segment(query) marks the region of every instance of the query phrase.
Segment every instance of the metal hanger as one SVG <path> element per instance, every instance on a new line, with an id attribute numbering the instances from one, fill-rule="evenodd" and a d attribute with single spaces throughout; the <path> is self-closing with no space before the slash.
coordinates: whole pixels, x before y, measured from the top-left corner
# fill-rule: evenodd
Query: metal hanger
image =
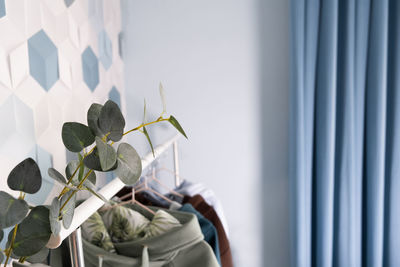
<path id="1" fill-rule="evenodd" d="M 183 198 L 184 196 L 184 195 L 179 193 L 176 191 L 171 189 L 166 185 L 160 181 L 160 180 L 156 178 L 156 173 L 160 172 L 154 168 L 152 170 L 152 175 L 150 176 L 148 175 L 144 176 L 144 179 L 155 181 L 158 184 L 165 189 L 170 193 L 179 197 Z M 142 183 L 135 187 L 137 191 L 138 190 L 139 190 L 142 185 L 143 187 L 143 183 Z M 147 182 L 146 180 L 144 182 L 147 186 Z"/>
<path id="2" fill-rule="evenodd" d="M 116 207 L 121 206 L 128 204 L 135 204 L 139 206 L 154 215 L 155 215 L 155 212 L 135 199 L 135 190 L 132 186 L 132 192 L 128 193 L 130 194 L 125 195 L 120 198 L 121 200 L 126 198 L 131 197 L 131 199 L 127 201 L 123 201 L 109 207 L 104 208 L 103 210 L 106 210 L 111 209 Z"/>

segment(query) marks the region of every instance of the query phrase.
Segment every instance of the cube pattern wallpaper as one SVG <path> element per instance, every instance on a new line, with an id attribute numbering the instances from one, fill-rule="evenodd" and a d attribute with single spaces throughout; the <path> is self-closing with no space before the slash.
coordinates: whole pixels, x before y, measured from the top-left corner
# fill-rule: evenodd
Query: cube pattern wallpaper
<path id="1" fill-rule="evenodd" d="M 27 196 L 27 201 L 33 204 L 49 203 L 51 199 L 60 189 L 47 174 L 47 169 L 52 166 L 63 173 L 67 160 L 71 156 L 64 147 L 61 137 L 62 123 L 69 121 L 77 121 L 86 124 L 86 111 L 93 102 L 103 103 L 110 98 L 119 104 L 124 112 L 124 95 L 123 62 L 121 56 L 121 13 L 120 0 L 0 0 L 0 33 L 1 37 L 0 48 L 0 160 L 0 190 L 8 191 L 15 196 L 15 192 L 9 190 L 6 183 L 8 175 L 14 166 L 27 157 L 31 157 L 37 161 L 44 179 L 41 190 L 32 196 Z"/>

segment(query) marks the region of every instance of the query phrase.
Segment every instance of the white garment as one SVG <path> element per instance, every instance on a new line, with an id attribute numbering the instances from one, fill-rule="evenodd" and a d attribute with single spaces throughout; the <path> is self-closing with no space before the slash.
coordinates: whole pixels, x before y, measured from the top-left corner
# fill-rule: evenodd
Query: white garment
<path id="1" fill-rule="evenodd" d="M 184 180 L 179 187 L 175 189 L 175 191 L 184 195 L 193 196 L 198 194 L 202 196 L 208 205 L 212 206 L 216 212 L 224 228 L 226 234 L 229 238 L 229 231 L 227 222 L 226 218 L 224 214 L 222 205 L 220 201 L 216 196 L 214 192 L 210 189 L 206 188 L 203 184 L 199 183 L 195 183 Z"/>

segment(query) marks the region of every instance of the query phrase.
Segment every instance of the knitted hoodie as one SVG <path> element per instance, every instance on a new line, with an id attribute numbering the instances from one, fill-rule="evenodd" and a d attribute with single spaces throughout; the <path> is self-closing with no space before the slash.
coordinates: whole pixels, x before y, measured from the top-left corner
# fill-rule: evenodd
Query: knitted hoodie
<path id="1" fill-rule="evenodd" d="M 149 238 L 145 238 L 124 242 L 114 244 L 118 254 L 108 252 L 84 240 L 83 245 L 85 261 L 85 266 L 90 267 L 98 266 L 99 256 L 101 256 L 103 261 L 103 267 L 166 267 L 220 267 L 211 247 L 203 240 L 203 236 L 197 219 L 195 215 L 190 213 L 175 211 L 167 211 L 173 215 L 183 226 L 174 228 L 163 234 Z M 140 212 L 150 220 L 153 215 L 144 211 Z M 135 205 L 129 207 L 136 209 Z"/>

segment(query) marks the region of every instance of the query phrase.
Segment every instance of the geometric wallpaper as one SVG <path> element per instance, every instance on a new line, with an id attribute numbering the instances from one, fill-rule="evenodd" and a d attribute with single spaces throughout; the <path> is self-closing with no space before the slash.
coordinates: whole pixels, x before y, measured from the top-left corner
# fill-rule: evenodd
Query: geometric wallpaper
<path id="1" fill-rule="evenodd" d="M 48 203 L 58 189 L 52 180 L 47 175 L 47 169 L 52 166 L 61 172 L 65 169 L 67 157 L 72 157 L 65 149 L 61 139 L 61 129 L 64 122 L 75 121 L 86 123 L 86 111 L 93 102 L 103 103 L 108 99 L 114 100 L 125 110 L 123 63 L 121 56 L 121 13 L 120 0 L 0 0 L 0 152 L 0 190 L 5 190 L 16 196 L 15 192 L 8 190 L 6 181 L 9 173 L 13 167 L 25 158 L 30 156 L 38 162 L 44 180 L 40 191 L 32 196 L 27 196 L 28 203 L 37 204 Z"/>

